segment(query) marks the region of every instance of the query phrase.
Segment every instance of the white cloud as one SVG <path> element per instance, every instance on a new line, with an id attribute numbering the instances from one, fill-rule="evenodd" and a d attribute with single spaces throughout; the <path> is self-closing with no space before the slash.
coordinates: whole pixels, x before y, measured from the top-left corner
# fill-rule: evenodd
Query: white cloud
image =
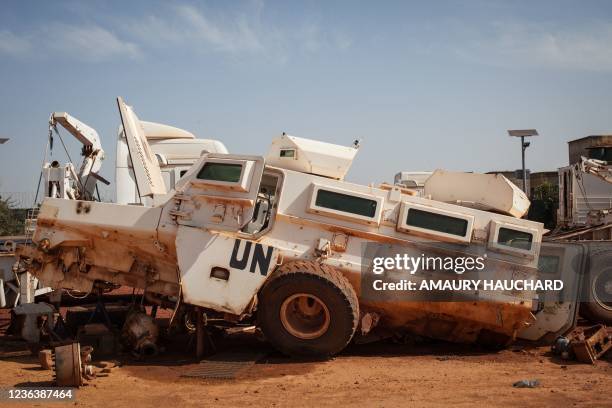
<path id="1" fill-rule="evenodd" d="M 84 61 L 99 61 L 117 58 L 139 58 L 153 49 L 164 50 L 169 48 L 200 52 L 217 52 L 233 57 L 254 56 L 283 64 L 294 54 L 302 52 L 312 54 L 327 50 L 346 50 L 353 44 L 349 36 L 335 29 L 330 30 L 312 22 L 294 22 L 289 26 L 280 22 L 268 22 L 264 17 L 264 3 L 259 0 L 253 0 L 230 10 L 213 10 L 182 4 L 170 4 L 148 15 L 132 16 L 128 19 L 121 17 L 114 19 L 99 17 L 96 24 L 73 24 L 53 22 L 41 25 L 27 33 L 27 37 L 20 37 L 8 31 L 0 31 L 0 54 L 29 54 L 44 58 L 58 52 L 72 59 Z"/>
<path id="2" fill-rule="evenodd" d="M 612 71 L 612 24 L 593 24 L 583 28 L 551 27 L 546 25 L 497 23 L 493 27 L 492 33 L 479 33 L 480 38 L 476 40 L 469 40 L 455 48 L 457 53 L 466 58 L 480 62 L 506 66 L 527 67 L 540 66 L 550 68 L 595 71 Z"/>
<path id="3" fill-rule="evenodd" d="M 276 23 L 267 22 L 263 17 L 264 5 L 262 1 L 252 1 L 241 9 L 235 10 L 228 15 L 218 12 L 212 13 L 190 5 L 180 5 L 171 7 L 164 14 L 146 16 L 130 26 L 127 32 L 140 42 L 154 48 L 164 48 L 170 45 L 198 51 L 212 51 L 237 56 L 247 55 L 264 57 L 282 63 L 286 62 L 291 54 L 297 51 L 316 53 L 326 48 L 345 50 L 353 43 L 348 35 L 337 30 L 329 31 L 321 28 L 319 24 L 302 22 L 289 27 Z"/>
<path id="4" fill-rule="evenodd" d="M 337 48 L 341 50 L 345 50 L 349 49 L 352 45 L 352 40 L 346 33 L 340 32 L 335 32 L 333 35 L 333 40 L 334 44 Z"/>
<path id="5" fill-rule="evenodd" d="M 154 48 L 163 48 L 168 46 L 183 47 L 198 50 L 212 50 L 231 54 L 265 52 L 264 42 L 269 43 L 274 34 L 274 30 L 265 30 L 261 28 L 259 12 L 229 17 L 216 16 L 213 18 L 193 6 L 181 5 L 171 8 L 163 16 L 151 15 L 139 19 L 127 29 L 127 33 L 137 38 L 140 42 Z"/>
<path id="6" fill-rule="evenodd" d="M 314 24 L 309 25 L 305 26 L 297 32 L 297 36 L 298 42 L 302 47 L 306 51 L 312 53 L 318 52 L 322 48 L 323 42 L 321 30 L 318 25 Z"/>
<path id="7" fill-rule="evenodd" d="M 96 61 L 117 57 L 138 58 L 141 54 L 139 47 L 134 43 L 120 39 L 119 37 L 110 31 L 98 26 L 76 26 L 60 24 L 55 24 L 45 29 L 46 39 L 49 49 L 60 51 L 71 55 L 75 58 Z"/>
<path id="8" fill-rule="evenodd" d="M 0 30 L 0 53 L 12 55 L 22 55 L 27 53 L 31 50 L 31 45 L 28 39 L 18 36 L 7 30 Z"/>
<path id="9" fill-rule="evenodd" d="M 115 57 L 126 57 L 133 58 L 141 56 L 140 48 L 134 43 L 123 40 L 109 30 L 94 25 L 78 26 L 63 24 L 49 24 L 29 33 L 25 36 L 19 36 L 7 30 L 0 30 L 0 54 L 19 55 L 24 56 L 28 55 L 45 56 L 49 51 L 58 52 L 75 59 L 89 61 L 98 61 Z"/>
<path id="10" fill-rule="evenodd" d="M 259 37 L 263 34 L 251 26 L 256 23 L 243 15 L 226 24 L 221 25 L 212 21 L 194 7 L 190 6 L 179 6 L 177 9 L 177 14 L 187 25 L 189 29 L 186 33 L 194 40 L 199 40 L 207 43 L 217 50 L 231 52 L 263 50 Z"/>

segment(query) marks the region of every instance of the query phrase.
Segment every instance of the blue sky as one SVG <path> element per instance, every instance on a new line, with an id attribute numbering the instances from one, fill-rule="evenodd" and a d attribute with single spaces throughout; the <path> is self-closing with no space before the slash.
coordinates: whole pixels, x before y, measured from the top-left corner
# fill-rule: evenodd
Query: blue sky
<path id="1" fill-rule="evenodd" d="M 604 1 L 568 1 L 304 2 L 232 1 L 194 2 L 184 1 L 50 2 L 5 0 L 0 15 L 0 136 L 12 139 L 0 148 L 0 191 L 35 191 L 46 138 L 48 114 L 53 111 L 67 111 L 99 131 L 107 154 L 103 176 L 113 179 L 114 144 L 119 120 L 115 100 L 121 94 L 143 119 L 171 124 L 194 132 L 201 138 L 218 138 L 234 153 L 265 154 L 272 138 L 281 132 L 343 144 L 362 138 L 362 148 L 347 179 L 364 183 L 390 181 L 396 171 L 446 169 L 472 171 L 506 170 L 520 167 L 520 144 L 506 135 L 506 129 L 536 127 L 541 134 L 528 150 L 528 166 L 533 170 L 553 170 L 567 163 L 567 140 L 591 134 L 612 133 L 612 3 Z M 57 143 L 55 157 L 63 159 Z"/>

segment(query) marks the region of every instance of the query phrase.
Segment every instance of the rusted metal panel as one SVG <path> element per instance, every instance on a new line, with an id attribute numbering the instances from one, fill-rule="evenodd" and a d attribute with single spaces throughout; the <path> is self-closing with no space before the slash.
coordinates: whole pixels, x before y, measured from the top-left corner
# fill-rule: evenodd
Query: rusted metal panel
<path id="1" fill-rule="evenodd" d="M 612 332 L 603 325 L 599 324 L 586 328 L 580 328 L 573 331 L 569 337 L 570 342 L 577 361 L 589 364 L 592 364 L 609 350 L 612 348 Z"/>

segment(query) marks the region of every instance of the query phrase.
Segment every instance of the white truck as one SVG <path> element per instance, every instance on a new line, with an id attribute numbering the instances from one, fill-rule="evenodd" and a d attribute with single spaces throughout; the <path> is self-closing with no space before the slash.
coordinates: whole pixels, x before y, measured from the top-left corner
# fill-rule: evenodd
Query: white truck
<path id="1" fill-rule="evenodd" d="M 363 278 L 369 266 L 363 251 L 364 245 L 399 245 L 417 252 L 424 246 L 447 242 L 456 255 L 486 256 L 497 279 L 536 276 L 543 232 L 542 224 L 521 219 L 526 199 L 511 183 L 502 188 L 511 193 L 511 204 L 491 212 L 416 196 L 412 190 L 389 185 L 367 186 L 343 181 L 358 149 L 285 135 L 274 139 L 267 157 L 211 153 L 204 153 L 175 184 L 173 190 L 167 191 L 160 159 L 149 146 L 145 129 L 131 108 L 118 98 L 127 149 L 134 165 L 137 198 L 147 198 L 149 205 L 128 205 L 56 198 L 45 198 L 39 213 L 33 245 L 20 247 L 18 257 L 29 271 L 50 286 L 89 292 L 98 285 L 117 284 L 141 289 L 157 298 L 172 299 L 228 322 L 252 322 L 258 326 L 273 345 L 286 354 L 328 356 L 339 352 L 356 336 L 366 335 L 374 328 L 397 332 L 404 331 L 457 342 L 491 341 L 502 345 L 519 336 L 535 340 L 566 330 L 575 318 L 575 304 L 550 298 L 537 301 L 535 290 L 505 290 L 488 297 L 475 293 L 477 300 L 468 302 L 402 301 L 384 302 L 364 297 Z M 496 199 L 482 200 L 486 208 L 496 207 Z"/>

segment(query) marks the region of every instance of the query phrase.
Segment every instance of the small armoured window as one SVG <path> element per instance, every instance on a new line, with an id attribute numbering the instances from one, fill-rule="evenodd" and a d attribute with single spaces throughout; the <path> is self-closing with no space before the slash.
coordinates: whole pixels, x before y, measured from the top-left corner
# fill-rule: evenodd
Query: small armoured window
<path id="1" fill-rule="evenodd" d="M 180 170 L 179 177 L 181 178 L 186 174 L 188 170 L 182 170 L 181 172 Z"/>
<path id="2" fill-rule="evenodd" d="M 377 205 L 376 201 L 365 198 L 319 189 L 317 192 L 315 204 L 316 206 L 338 211 L 354 214 L 366 217 L 373 218 L 376 216 Z"/>
<path id="3" fill-rule="evenodd" d="M 198 179 L 223 182 L 236 183 L 240 182 L 243 166 L 239 164 L 208 162 L 207 162 L 198 173 L 197 177 Z"/>
<path id="4" fill-rule="evenodd" d="M 409 208 L 406 223 L 409 226 L 427 229 L 447 234 L 463 237 L 466 235 L 468 227 L 468 220 L 463 219 L 426 211 L 413 208 Z"/>
<path id="5" fill-rule="evenodd" d="M 530 251 L 532 246 L 533 235 L 530 233 L 502 227 L 499 228 L 497 243 L 515 248 Z"/>
<path id="6" fill-rule="evenodd" d="M 281 149 L 280 152 L 280 157 L 285 158 L 296 158 L 296 150 L 294 149 Z"/>

